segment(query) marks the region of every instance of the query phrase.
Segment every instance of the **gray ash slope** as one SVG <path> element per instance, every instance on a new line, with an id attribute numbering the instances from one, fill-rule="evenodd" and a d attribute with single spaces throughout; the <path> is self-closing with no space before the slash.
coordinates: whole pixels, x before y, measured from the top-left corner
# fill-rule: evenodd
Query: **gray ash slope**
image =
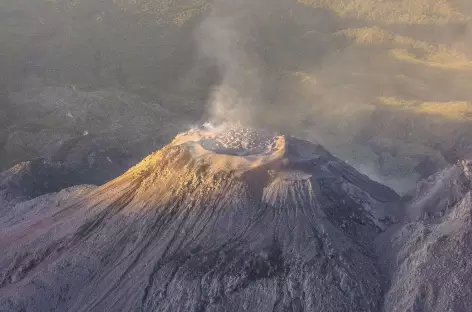
<path id="1" fill-rule="evenodd" d="M 0 311 L 381 311 L 388 285 L 388 276 L 381 272 L 373 240 L 393 223 L 389 212 L 398 197 L 391 189 L 370 180 L 330 154 L 321 146 L 291 137 L 279 136 L 239 128 L 230 130 L 220 129 L 200 129 L 177 136 L 172 143 L 149 156 L 118 178 L 100 187 L 79 186 L 18 203 L 0 215 Z"/>
<path id="2" fill-rule="evenodd" d="M 391 277 L 391 285 L 385 297 L 384 310 L 393 312 L 414 311 L 443 311 L 466 312 L 471 311 L 472 285 L 472 218 L 472 161 L 463 161 L 442 171 L 421 182 L 404 206 L 403 221 L 393 226 L 379 236 L 377 240 L 382 260 Z"/>

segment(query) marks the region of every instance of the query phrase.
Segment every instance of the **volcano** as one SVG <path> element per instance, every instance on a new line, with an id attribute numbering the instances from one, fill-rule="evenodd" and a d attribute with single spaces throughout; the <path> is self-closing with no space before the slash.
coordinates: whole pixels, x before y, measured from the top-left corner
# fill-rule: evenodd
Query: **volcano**
<path id="1" fill-rule="evenodd" d="M 201 127 L 179 135 L 168 145 L 151 155 L 119 177 L 100 187 L 78 186 L 18 203 L 0 215 L 0 269 L 0 311 L 379 311 L 383 303 L 386 279 L 377 264 L 374 239 L 394 221 L 391 212 L 399 196 L 390 189 L 372 181 L 332 155 L 321 146 L 292 137 L 239 127 Z"/>

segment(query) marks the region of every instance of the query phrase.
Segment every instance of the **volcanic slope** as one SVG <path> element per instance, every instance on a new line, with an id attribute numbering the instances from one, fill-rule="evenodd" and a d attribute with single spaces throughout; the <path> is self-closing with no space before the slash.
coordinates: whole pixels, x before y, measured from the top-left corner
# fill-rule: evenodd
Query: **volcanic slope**
<path id="1" fill-rule="evenodd" d="M 172 143 L 149 156 L 118 178 L 100 187 L 78 187 L 43 196 L 18 204 L 0 216 L 0 311 L 293 311 L 379 311 L 382 306 L 386 280 L 377 265 L 374 238 L 391 224 L 389 210 L 399 197 L 392 190 L 370 180 L 330 154 L 322 146 L 290 137 L 236 127 L 218 129 L 200 128 L 177 136 Z"/>
<path id="2" fill-rule="evenodd" d="M 418 185 L 417 190 L 412 192 L 410 200 L 406 203 L 403 222 L 393 226 L 379 236 L 378 241 L 383 260 L 389 270 L 392 277 L 390 288 L 385 297 L 385 311 L 397 312 L 416 311 L 443 311 L 466 312 L 471 311 L 472 285 L 472 264 L 470 260 L 472 256 L 472 202 L 471 198 L 472 172 L 472 161 L 463 161 L 432 176 Z"/>

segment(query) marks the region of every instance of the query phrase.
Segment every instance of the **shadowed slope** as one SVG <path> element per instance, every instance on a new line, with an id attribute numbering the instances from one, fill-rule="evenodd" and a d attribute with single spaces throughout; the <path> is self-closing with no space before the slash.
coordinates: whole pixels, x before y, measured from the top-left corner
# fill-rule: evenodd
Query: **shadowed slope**
<path id="1" fill-rule="evenodd" d="M 390 288 L 386 294 L 384 307 L 385 311 L 399 312 L 408 311 L 446 311 L 465 312 L 470 310 L 470 300 L 472 293 L 472 268 L 469 260 L 472 256 L 472 238 L 471 165 L 470 161 L 464 161 L 433 176 L 420 184 L 406 205 L 404 223 L 393 226 L 378 238 L 383 261 L 390 269 L 390 274 L 393 278 Z"/>

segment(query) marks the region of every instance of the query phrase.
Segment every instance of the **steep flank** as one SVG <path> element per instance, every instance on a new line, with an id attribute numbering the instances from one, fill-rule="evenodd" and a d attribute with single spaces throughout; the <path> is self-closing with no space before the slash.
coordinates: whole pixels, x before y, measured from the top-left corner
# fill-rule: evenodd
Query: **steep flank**
<path id="1" fill-rule="evenodd" d="M 330 154 L 321 146 L 294 138 L 241 128 L 212 128 L 206 127 L 180 135 L 169 145 L 151 155 L 120 177 L 98 188 L 87 190 L 83 195 L 45 200 L 58 204 L 21 220 L 8 220 L 0 237 L 0 269 L 0 311 L 44 311 L 49 309 L 75 311 L 127 311 L 135 309 L 143 311 L 239 311 L 243 309 L 253 311 L 313 310 L 318 311 L 379 311 L 382 304 L 385 278 L 377 267 L 372 239 L 391 223 L 389 209 L 398 196 L 391 190 L 370 180 Z"/>
<path id="2" fill-rule="evenodd" d="M 393 312 L 420 311 L 446 311 L 465 312 L 470 310 L 470 300 L 472 293 L 472 267 L 469 260 L 472 256 L 472 214 L 470 161 L 463 161 L 433 176 L 428 180 L 420 183 L 416 191 L 410 194 L 411 198 L 405 209 L 405 218 L 402 224 L 394 226 L 380 236 L 378 241 L 383 262 L 392 276 L 391 285 L 385 297 L 384 310 Z"/>

